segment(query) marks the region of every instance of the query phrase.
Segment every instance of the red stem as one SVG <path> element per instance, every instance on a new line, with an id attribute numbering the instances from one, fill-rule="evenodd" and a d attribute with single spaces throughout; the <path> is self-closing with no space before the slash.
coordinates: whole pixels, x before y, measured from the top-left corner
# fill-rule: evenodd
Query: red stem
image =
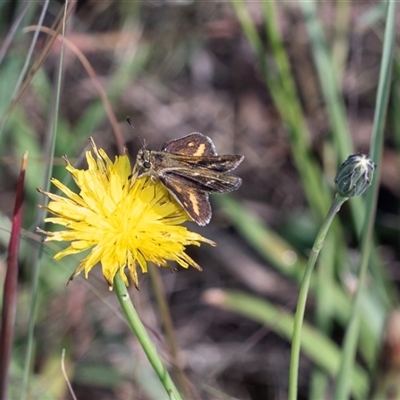
<path id="1" fill-rule="evenodd" d="M 18 180 L 11 233 L 8 251 L 7 269 L 4 283 L 3 302 L 3 308 L 1 317 L 0 340 L 0 400 L 7 400 L 7 394 L 9 378 L 9 367 L 11 359 L 17 300 L 18 272 L 18 257 L 20 238 L 20 232 L 22 216 L 22 206 L 24 191 L 23 192 L 27 158 L 27 152 L 22 159 L 20 175 Z"/>

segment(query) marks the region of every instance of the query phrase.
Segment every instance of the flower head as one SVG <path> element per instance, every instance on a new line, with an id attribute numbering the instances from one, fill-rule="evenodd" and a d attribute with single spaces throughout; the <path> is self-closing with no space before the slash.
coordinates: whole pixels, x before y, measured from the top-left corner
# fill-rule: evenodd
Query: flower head
<path id="1" fill-rule="evenodd" d="M 350 156 L 343 162 L 338 171 L 335 180 L 336 186 L 339 193 L 344 197 L 352 197 L 360 195 L 371 185 L 376 164 L 367 156 L 361 153 L 357 153 Z"/>
<path id="2" fill-rule="evenodd" d="M 70 279 L 71 280 L 83 270 L 87 279 L 89 272 L 97 263 L 101 264 L 103 274 L 111 290 L 114 276 L 119 273 L 127 286 L 128 280 L 124 270 L 127 266 L 133 283 L 138 287 L 138 278 L 136 268 L 137 263 L 143 272 L 147 272 L 147 262 L 152 262 L 158 266 L 167 267 L 167 261 L 175 261 L 184 268 L 191 266 L 200 270 L 200 266 L 185 253 L 186 246 L 193 245 L 200 246 L 202 241 L 214 246 L 215 243 L 189 230 L 180 224 L 190 219 L 184 210 L 173 200 L 160 182 L 155 182 L 148 176 L 138 177 L 135 172 L 131 177 L 131 166 L 127 155 L 117 156 L 113 162 L 102 149 L 97 149 L 93 141 L 91 141 L 95 158 L 89 150 L 86 154 L 88 170 L 78 170 L 67 161 L 66 169 L 72 176 L 80 190 L 79 194 L 75 193 L 53 177 L 52 182 L 66 197 L 39 190 L 51 199 L 50 203 L 44 208 L 55 216 L 46 218 L 45 221 L 65 226 L 66 230 L 55 232 L 41 231 L 47 235 L 46 241 L 70 241 L 70 246 L 56 254 L 54 258 L 58 260 L 67 255 L 79 253 L 86 250 L 90 250 L 89 254 L 82 260 Z"/>

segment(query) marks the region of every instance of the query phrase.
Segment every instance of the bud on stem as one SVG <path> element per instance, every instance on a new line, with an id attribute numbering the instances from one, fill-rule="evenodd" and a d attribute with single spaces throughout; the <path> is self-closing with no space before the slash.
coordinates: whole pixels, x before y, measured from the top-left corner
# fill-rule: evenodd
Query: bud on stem
<path id="1" fill-rule="evenodd" d="M 371 185 L 376 164 L 367 156 L 361 153 L 357 153 L 348 157 L 346 161 L 343 162 L 338 171 L 335 180 L 337 190 L 342 197 L 352 197 L 360 195 Z"/>

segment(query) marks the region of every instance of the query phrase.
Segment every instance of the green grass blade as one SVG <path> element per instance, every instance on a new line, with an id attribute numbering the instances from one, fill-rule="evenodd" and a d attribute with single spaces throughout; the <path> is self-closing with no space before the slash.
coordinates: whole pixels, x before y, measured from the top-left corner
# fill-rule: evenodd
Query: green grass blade
<path id="1" fill-rule="evenodd" d="M 354 373 L 354 361 L 357 345 L 359 333 L 359 325 L 362 303 L 362 298 L 365 288 L 367 273 L 367 267 L 372 245 L 372 235 L 375 217 L 379 184 L 378 176 L 376 176 L 367 195 L 367 209 L 365 227 L 363 231 L 362 252 L 358 288 L 353 305 L 351 317 L 345 336 L 343 350 L 343 355 L 335 393 L 335 399 L 340 400 L 348 398 L 350 390 L 351 380 Z M 396 14 L 397 2 L 388 2 L 385 34 L 384 39 L 380 73 L 374 118 L 373 133 L 371 147 L 371 154 L 372 158 L 379 166 L 382 158 L 383 140 L 383 130 L 386 118 L 387 106 L 390 90 L 391 73 L 393 49 L 395 41 L 396 23 Z"/>
<path id="2" fill-rule="evenodd" d="M 240 235 L 270 264 L 284 275 L 300 283 L 305 270 L 306 261 L 298 252 L 276 233 L 271 230 L 254 215 L 231 197 L 226 196 L 215 196 L 215 200 L 220 206 Z M 362 337 L 360 341 L 360 351 L 369 366 L 374 364 L 378 348 L 379 339 L 382 329 L 385 312 L 380 302 L 376 301 L 373 293 L 367 292 L 363 298 L 363 304 L 368 305 L 363 311 L 362 322 Z M 339 283 L 330 280 L 330 286 L 322 289 L 334 300 L 330 305 L 332 315 L 342 326 L 346 326 L 347 322 L 350 317 L 351 296 L 345 292 Z M 318 286 L 317 276 L 312 276 L 311 289 L 315 295 Z"/>
<path id="3" fill-rule="evenodd" d="M 311 155 L 310 148 L 310 135 L 307 128 L 291 74 L 288 60 L 279 31 L 276 25 L 276 11 L 273 2 L 262 2 L 265 9 L 265 14 L 268 19 L 266 25 L 267 32 L 270 41 L 274 59 L 276 63 L 276 71 L 267 67 L 266 56 L 263 44 L 244 2 L 240 0 L 231 2 L 235 10 L 242 27 L 251 46 L 256 53 L 265 82 L 284 123 L 287 125 L 293 157 L 302 180 L 307 199 L 312 209 L 322 220 L 330 204 L 328 191 L 326 186 L 322 184 L 323 180 L 320 168 Z"/>
<path id="4" fill-rule="evenodd" d="M 343 97 L 340 93 L 340 89 L 333 61 L 328 48 L 322 27 L 317 17 L 315 8 L 315 2 L 311 1 L 308 2 L 300 1 L 299 5 L 303 13 L 310 40 L 316 67 L 322 91 L 326 104 L 326 109 L 332 129 L 332 135 L 337 148 L 336 152 L 338 165 L 350 155 L 354 153 L 353 145 L 351 141 L 351 135 L 348 127 L 346 111 Z M 366 209 L 364 201 L 361 197 L 355 197 L 349 204 L 354 225 L 359 237 L 361 237 Z M 390 304 L 387 294 L 386 287 L 389 284 L 383 280 L 379 268 L 380 263 L 376 255 L 373 253 L 374 262 L 371 263 L 372 272 L 375 279 L 375 284 L 382 297 L 383 302 Z"/>
<path id="5" fill-rule="evenodd" d="M 39 245 L 32 256 L 33 273 L 32 278 L 32 298 L 30 310 L 30 315 L 27 339 L 27 346 L 24 367 L 24 372 L 21 387 L 21 399 L 26 399 L 27 397 L 29 377 L 32 365 L 31 360 L 33 353 L 33 348 L 34 334 L 36 310 L 39 286 L 40 264 L 42 249 Z M 49 161 L 45 172 L 43 176 L 43 183 L 41 187 L 48 192 L 49 188 L 53 162 L 57 128 L 61 88 L 64 47 L 62 42 L 61 47 L 58 74 L 54 94 L 54 99 L 52 113 L 52 122 L 50 130 L 47 136 L 47 144 L 45 147 Z M 39 220 L 44 220 L 45 210 L 42 209 L 38 211 Z M 64 19 L 63 30 L 63 38 L 65 34 L 65 21 Z M 68 3 L 66 3 L 65 14 L 67 11 L 67 7 Z"/>
<path id="6" fill-rule="evenodd" d="M 204 297 L 207 303 L 214 305 L 239 314 L 265 325 L 269 327 L 275 332 L 290 342 L 291 339 L 294 321 L 294 316 L 285 310 L 264 300 L 236 291 L 209 290 Z M 316 364 L 328 372 L 331 376 L 335 376 L 338 370 L 340 362 L 340 347 L 333 342 L 307 323 L 303 324 L 303 332 L 301 340 L 302 351 Z M 352 383 L 352 393 L 356 399 L 364 399 L 368 389 L 369 378 L 365 371 L 359 366 L 356 366 Z"/>
<path id="7" fill-rule="evenodd" d="M 332 60 L 330 56 L 326 42 L 324 39 L 324 33 L 316 15 L 315 8 L 315 2 L 311 1 L 299 1 L 299 5 L 303 13 L 311 42 L 312 50 L 322 91 L 327 105 L 327 111 L 334 134 L 333 134 L 337 147 L 338 162 L 343 161 L 350 154 L 354 153 L 353 146 L 351 141 L 344 102 L 339 90 L 336 74 Z"/>

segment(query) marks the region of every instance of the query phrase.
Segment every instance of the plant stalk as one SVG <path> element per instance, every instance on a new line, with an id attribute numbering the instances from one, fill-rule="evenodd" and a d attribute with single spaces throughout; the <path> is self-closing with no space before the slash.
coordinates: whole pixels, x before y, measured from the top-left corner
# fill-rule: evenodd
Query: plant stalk
<path id="1" fill-rule="evenodd" d="M 171 378 L 167 370 L 163 364 L 154 345 L 146 331 L 132 302 L 126 286 L 118 272 L 114 279 L 114 289 L 120 303 L 122 309 L 132 330 L 136 336 L 154 370 L 158 376 L 168 395 L 170 400 L 182 400 L 181 396 Z"/>
<path id="2" fill-rule="evenodd" d="M 348 200 L 348 197 L 343 197 L 337 193 L 326 217 L 323 222 L 315 240 L 307 265 L 301 285 L 294 323 L 292 341 L 291 358 L 289 376 L 289 400 L 297 400 L 298 375 L 301 341 L 301 333 L 305 310 L 306 302 L 313 270 L 320 252 L 324 244 L 325 238 L 335 216 L 344 202 Z"/>

